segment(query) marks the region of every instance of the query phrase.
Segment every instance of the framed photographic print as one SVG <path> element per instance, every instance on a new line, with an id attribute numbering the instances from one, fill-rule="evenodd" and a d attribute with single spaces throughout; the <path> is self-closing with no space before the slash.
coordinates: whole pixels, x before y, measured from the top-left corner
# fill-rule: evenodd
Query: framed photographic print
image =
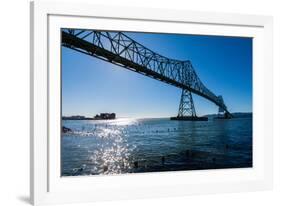
<path id="1" fill-rule="evenodd" d="M 268 189 L 272 188 L 272 53 L 272 17 L 261 16 L 153 9 L 123 8 L 71 3 L 54 3 L 46 1 L 31 2 L 31 126 L 31 197 L 33 204 L 59 203 L 154 197 L 225 192 L 235 192 Z"/>

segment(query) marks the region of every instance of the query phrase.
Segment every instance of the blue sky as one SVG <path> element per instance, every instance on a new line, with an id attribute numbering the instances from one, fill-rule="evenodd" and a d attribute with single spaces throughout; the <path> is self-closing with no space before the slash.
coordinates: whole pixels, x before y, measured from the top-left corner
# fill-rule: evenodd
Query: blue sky
<path id="1" fill-rule="evenodd" d="M 118 117 L 168 117 L 177 115 L 181 92 L 181 89 L 175 87 L 142 75 L 90 56 L 62 47 L 62 113 L 64 116 L 73 115 L 78 115 L 93 116 L 98 113 L 103 112 L 115 112 Z M 142 33 L 124 32 L 127 35 L 145 46 L 158 53 L 167 57 L 182 60 L 191 60 L 193 66 L 204 85 L 217 95 L 222 95 L 227 106 L 230 112 L 252 112 L 252 38 L 232 37 L 191 35 Z M 197 115 L 217 113 L 218 109 L 213 103 L 199 96 L 193 95 L 194 102 Z"/>

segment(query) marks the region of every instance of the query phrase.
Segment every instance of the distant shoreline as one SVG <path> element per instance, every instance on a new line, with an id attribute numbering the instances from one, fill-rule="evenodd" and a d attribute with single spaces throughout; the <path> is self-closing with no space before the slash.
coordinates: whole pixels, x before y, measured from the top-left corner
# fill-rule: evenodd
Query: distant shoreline
<path id="1" fill-rule="evenodd" d="M 93 117 L 87 117 L 80 115 L 66 116 L 62 116 L 62 120 L 112 120 L 116 119 L 116 114 L 114 113 L 102 113 L 98 114 Z"/>
<path id="2" fill-rule="evenodd" d="M 87 117 L 83 118 L 76 118 L 66 117 L 62 117 L 62 120 L 98 120 L 96 119 Z"/>
<path id="3" fill-rule="evenodd" d="M 245 118 L 252 117 L 253 115 L 253 113 L 251 112 L 234 112 L 230 114 L 234 115 L 233 116 L 233 118 Z M 207 115 L 203 115 L 210 118 L 216 117 L 218 115 L 216 114 L 209 114 Z"/>
<path id="4" fill-rule="evenodd" d="M 77 116 L 66 117 L 64 116 L 63 115 L 62 120 L 110 120 L 127 119 L 125 118 L 132 119 L 168 119 L 171 117 L 120 117 L 112 119 L 105 119 L 92 117 L 88 117 L 80 116 L 80 118 L 77 118 Z M 251 112 L 233 112 L 235 113 L 231 113 L 234 117 L 235 118 L 245 118 L 252 117 L 253 113 Z M 205 115 L 203 115 L 201 116 L 212 118 L 217 116 L 217 114 L 209 114 Z"/>

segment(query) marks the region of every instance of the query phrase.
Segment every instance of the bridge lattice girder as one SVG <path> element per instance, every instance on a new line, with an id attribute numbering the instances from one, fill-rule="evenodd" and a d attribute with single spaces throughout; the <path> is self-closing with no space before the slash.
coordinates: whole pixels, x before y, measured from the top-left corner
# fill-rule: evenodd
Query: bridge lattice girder
<path id="1" fill-rule="evenodd" d="M 99 58 L 112 63 L 126 68 L 150 77 L 162 81 L 180 88 L 188 90 L 213 102 L 227 113 L 229 113 L 226 106 L 222 100 L 222 97 L 218 97 L 213 93 L 201 82 L 192 65 L 191 60 L 183 61 L 167 58 L 147 48 L 121 32 L 111 32 L 92 30 L 66 29 L 62 29 L 62 46 L 70 48 L 86 54 L 92 56 Z"/>

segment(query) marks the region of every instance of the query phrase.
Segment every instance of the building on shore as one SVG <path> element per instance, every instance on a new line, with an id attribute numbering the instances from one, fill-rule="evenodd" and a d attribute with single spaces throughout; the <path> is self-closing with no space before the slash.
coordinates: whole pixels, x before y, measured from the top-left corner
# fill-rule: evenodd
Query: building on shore
<path id="1" fill-rule="evenodd" d="M 98 116 L 98 114 L 93 118 L 96 119 L 104 120 L 111 119 L 116 119 L 116 114 L 114 113 L 100 113 Z"/>

